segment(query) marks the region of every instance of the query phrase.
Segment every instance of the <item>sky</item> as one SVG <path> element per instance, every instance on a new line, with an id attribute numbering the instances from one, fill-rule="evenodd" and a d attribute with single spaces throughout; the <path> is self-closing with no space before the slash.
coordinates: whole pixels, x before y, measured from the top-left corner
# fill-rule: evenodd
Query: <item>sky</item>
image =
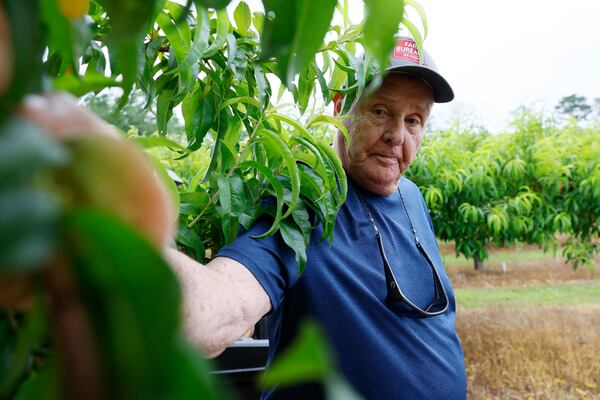
<path id="1" fill-rule="evenodd" d="M 573 94 L 585 96 L 589 103 L 600 96 L 600 0 L 415 0 L 425 8 L 429 27 L 425 47 L 435 60 L 439 70 L 455 90 L 455 100 L 447 104 L 437 104 L 430 119 L 433 128 L 445 129 L 457 118 L 467 123 L 476 123 L 494 134 L 509 130 L 513 111 L 524 105 L 551 114 L 560 98 Z M 363 17 L 363 0 L 348 0 L 352 23 L 359 23 Z M 260 0 L 247 0 L 252 10 L 263 9 Z M 409 19 L 419 26 L 419 17 L 407 7 Z M 229 7 L 232 13 L 239 0 L 233 0 Z"/>
<path id="2" fill-rule="evenodd" d="M 426 10 L 429 28 L 425 47 L 435 60 L 439 70 L 452 86 L 455 93 L 455 99 L 451 104 L 434 106 L 433 124 L 443 126 L 456 117 L 471 119 L 496 133 L 506 130 L 513 110 L 522 105 L 552 111 L 561 97 L 573 94 L 584 95 L 590 104 L 593 98 L 600 98 L 600 1 L 594 0 L 505 0 L 501 1 L 481 0 L 417 0 Z M 409 14 L 409 19 L 416 21 L 413 14 Z M 358 1 L 357 8 L 363 5 Z"/>

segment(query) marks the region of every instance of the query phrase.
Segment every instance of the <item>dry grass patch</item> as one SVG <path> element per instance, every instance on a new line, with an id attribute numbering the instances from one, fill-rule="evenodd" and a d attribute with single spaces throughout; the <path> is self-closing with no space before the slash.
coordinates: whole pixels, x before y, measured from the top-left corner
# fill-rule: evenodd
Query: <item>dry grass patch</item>
<path id="1" fill-rule="evenodd" d="M 468 397 L 472 399 L 600 399 L 600 305 L 578 305 L 574 306 L 520 307 L 489 307 L 477 309 L 459 309 L 457 315 L 457 327 L 464 348 L 468 382 Z"/>

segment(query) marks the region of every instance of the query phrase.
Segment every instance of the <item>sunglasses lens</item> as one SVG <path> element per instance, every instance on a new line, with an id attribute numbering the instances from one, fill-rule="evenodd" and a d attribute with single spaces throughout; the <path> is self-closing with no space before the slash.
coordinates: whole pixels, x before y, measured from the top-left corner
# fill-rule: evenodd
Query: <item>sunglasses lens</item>
<path id="1" fill-rule="evenodd" d="M 414 318 L 424 318 L 436 316 L 445 312 L 448 307 L 448 298 L 440 278 L 436 270 L 422 246 L 419 246 L 419 250 L 423 253 L 425 259 L 432 272 L 434 280 L 434 289 L 435 297 L 431 304 L 425 309 L 421 309 L 404 296 L 393 274 L 387 258 L 381 237 L 378 235 L 377 237 L 381 254 L 383 260 L 387 287 L 386 305 L 398 315 Z"/>

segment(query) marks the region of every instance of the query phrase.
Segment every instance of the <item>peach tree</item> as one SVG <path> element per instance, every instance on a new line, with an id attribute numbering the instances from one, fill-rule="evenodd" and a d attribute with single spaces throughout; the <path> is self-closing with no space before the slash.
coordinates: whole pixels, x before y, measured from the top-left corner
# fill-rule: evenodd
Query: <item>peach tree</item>
<path id="1" fill-rule="evenodd" d="M 176 246 L 202 262 L 208 261 L 222 245 L 235 239 L 238 230 L 265 213 L 272 216 L 273 224 L 263 235 L 279 232 L 294 251 L 300 268 L 304 268 L 306 246 L 313 224 L 324 224 L 323 240 L 331 240 L 336 213 L 346 196 L 346 179 L 340 163 L 325 140 L 327 129 L 346 131 L 343 123 L 319 112 L 337 92 L 344 94 L 346 111 L 363 90 L 367 81 L 379 82 L 381 77 L 373 73 L 374 64 L 385 64 L 401 22 L 421 46 L 423 36 L 411 22 L 402 18 L 405 4 L 418 12 L 425 32 L 427 27 L 421 7 L 413 1 L 365 0 L 366 20 L 357 26 L 349 23 L 347 1 L 263 0 L 263 10 L 252 12 L 244 1 L 228 8 L 229 0 L 189 0 L 185 3 L 162 0 L 3 0 L 0 4 L 0 318 L 0 397 L 5 398 L 165 398 L 219 398 L 228 395 L 218 388 L 203 358 L 188 345 L 179 332 L 179 287 L 174 276 L 159 254 L 164 233 L 159 222 L 137 217 L 142 209 L 161 208 L 160 196 L 150 184 L 132 146 L 98 138 L 59 142 L 22 116 L 22 100 L 29 94 L 65 91 L 80 96 L 113 88 L 121 93 L 116 111 L 125 106 L 134 90 L 143 92 L 146 108 L 155 114 L 157 135 L 133 138 L 143 147 L 169 150 L 180 161 L 202 157 L 202 169 L 186 176 L 178 189 L 170 178 L 163 159 L 155 164 L 180 212 Z M 305 347 L 326 351 L 315 328 L 308 327 L 296 352 L 280 363 L 266 382 L 291 382 L 304 376 L 289 373 L 295 359 L 308 367 L 305 376 L 325 379 L 339 398 L 348 398 L 327 356 L 311 358 Z M 184 119 L 185 138 L 174 138 L 168 127 L 175 113 Z M 274 90 L 293 104 L 287 109 L 275 103 Z M 358 47 L 366 48 L 366 56 L 358 56 Z M 58 125 L 58 131 L 76 128 Z M 340 22 L 332 25 L 334 12 Z"/>
<path id="2" fill-rule="evenodd" d="M 428 137 L 416 161 L 408 172 L 408 176 L 420 186 L 429 207 L 438 238 L 455 242 L 457 254 L 474 259 L 476 269 L 488 258 L 488 245 L 505 246 L 521 243 L 536 244 L 546 249 L 557 248 L 559 235 L 563 237 L 562 251 L 568 263 L 575 268 L 580 266 L 595 269 L 594 257 L 600 250 L 597 243 L 600 232 L 600 143 L 597 139 L 600 132 L 598 125 L 583 126 L 574 119 L 564 127 L 531 111 L 523 110 L 513 122 L 514 132 L 495 135 L 467 130 L 451 130 Z"/>

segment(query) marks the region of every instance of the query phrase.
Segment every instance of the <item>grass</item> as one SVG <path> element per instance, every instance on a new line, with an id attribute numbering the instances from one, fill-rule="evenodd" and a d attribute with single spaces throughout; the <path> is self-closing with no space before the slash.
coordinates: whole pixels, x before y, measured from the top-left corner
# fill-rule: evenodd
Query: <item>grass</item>
<path id="1" fill-rule="evenodd" d="M 467 375 L 469 399 L 600 399 L 600 336 L 597 331 L 600 324 L 600 305 L 570 305 L 572 306 L 496 307 L 460 309 L 457 318 L 457 328 L 464 350 Z"/>
<path id="2" fill-rule="evenodd" d="M 504 305 L 518 306 L 557 305 L 600 304 L 600 282 L 596 281 L 589 282 L 565 283 L 550 285 L 540 285 L 512 287 L 481 288 L 467 289 L 456 289 L 455 291 L 458 307 L 471 308 Z"/>
<path id="3" fill-rule="evenodd" d="M 540 249 L 531 249 L 515 249 L 509 252 L 495 252 L 491 253 L 488 259 L 483 262 L 485 263 L 490 264 L 501 264 L 503 260 L 508 263 L 513 263 L 533 261 L 542 262 L 560 259 L 560 251 L 558 251 L 556 256 L 551 252 L 545 252 Z M 457 257 L 456 254 L 447 253 L 442 256 L 443 263 L 447 267 L 451 267 L 459 265 L 473 265 L 473 259 L 468 259 L 461 255 Z"/>

